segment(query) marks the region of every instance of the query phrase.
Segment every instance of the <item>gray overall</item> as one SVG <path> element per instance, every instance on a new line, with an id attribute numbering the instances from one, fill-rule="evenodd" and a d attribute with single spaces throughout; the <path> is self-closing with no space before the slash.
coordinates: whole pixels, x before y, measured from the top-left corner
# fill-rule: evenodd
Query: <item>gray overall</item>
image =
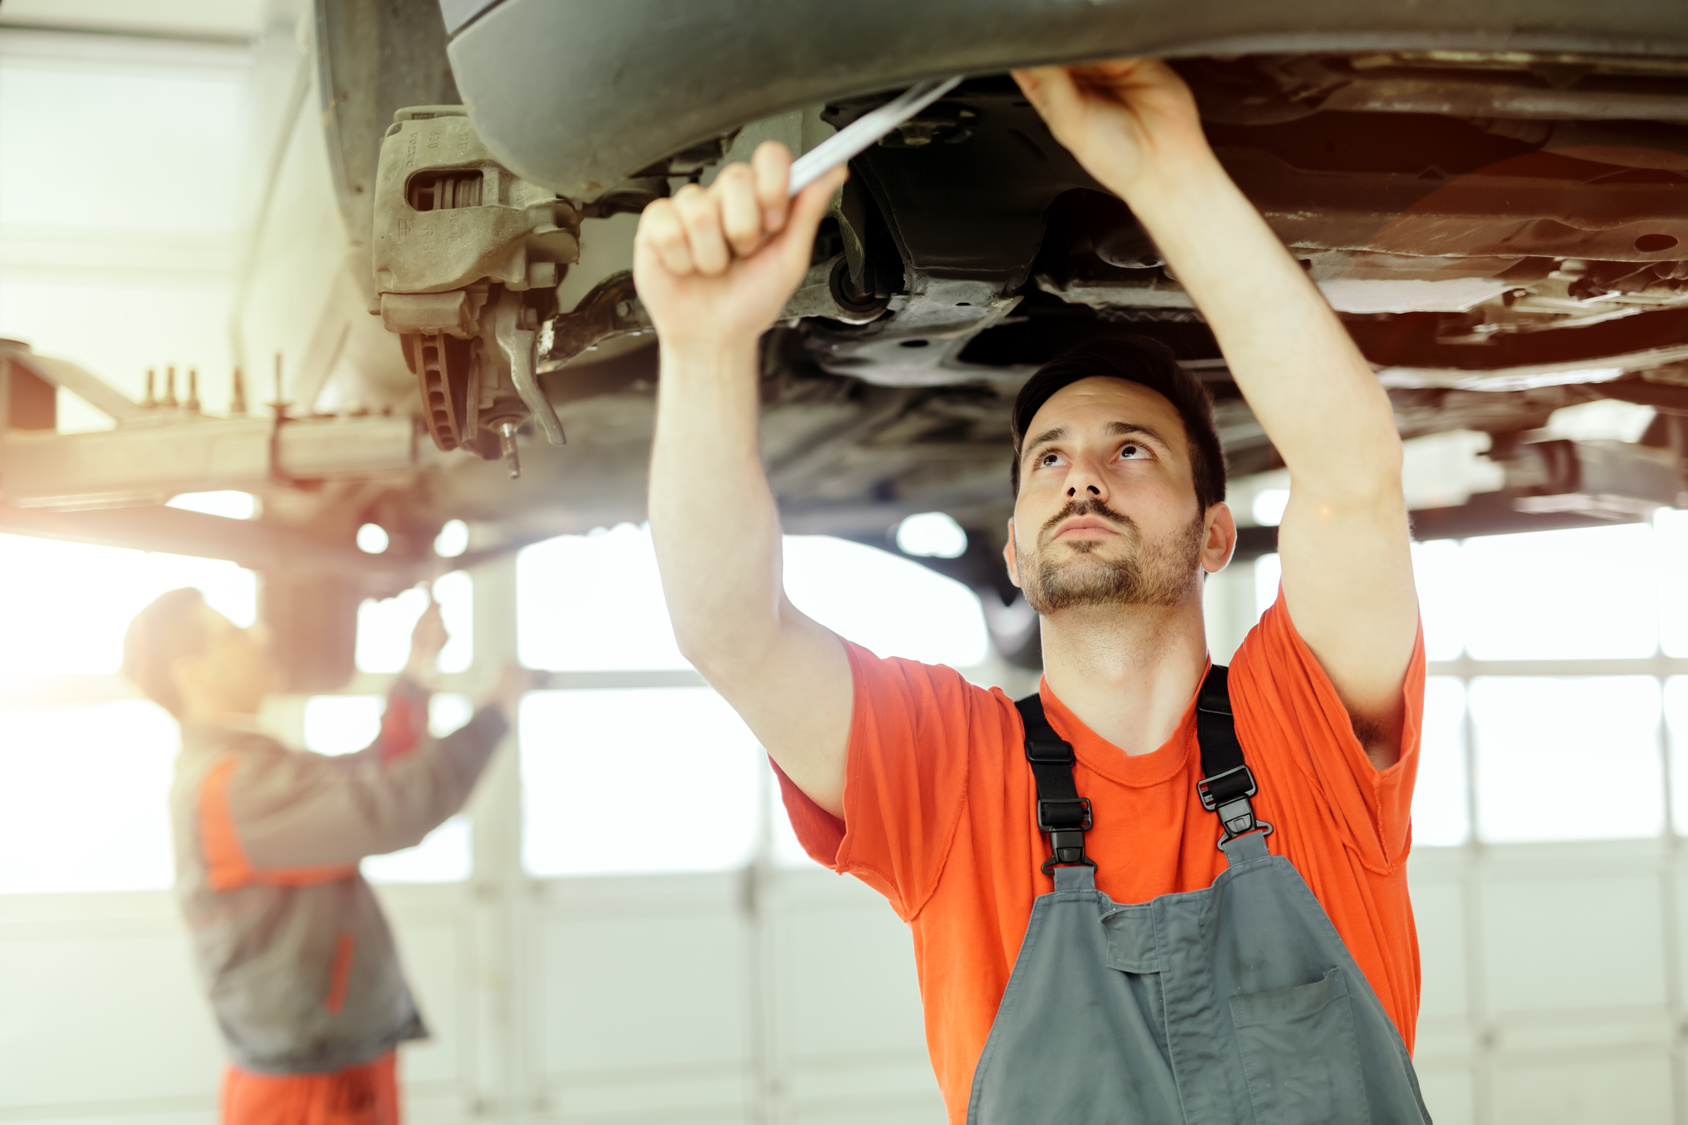
<path id="1" fill-rule="evenodd" d="M 1020 702 L 1028 759 L 1037 781 L 1039 828 L 1051 836 L 1055 891 L 1037 898 L 1016 963 L 976 1070 L 967 1119 L 969 1125 L 1268 1125 L 1428 1123 L 1405 1043 L 1318 902 L 1288 859 L 1268 854 L 1265 839 L 1272 827 L 1255 819 L 1249 798 L 1257 791 L 1235 735 L 1223 667 L 1214 667 L 1197 700 L 1203 779 L 1197 787 L 1201 801 L 1220 817 L 1228 866 L 1207 890 L 1165 895 L 1143 904 L 1119 906 L 1095 888 L 1094 863 L 1083 856 L 1083 832 L 1092 825 L 1089 804 L 1073 788 L 1073 750 L 1049 727 L 1037 695 Z"/>

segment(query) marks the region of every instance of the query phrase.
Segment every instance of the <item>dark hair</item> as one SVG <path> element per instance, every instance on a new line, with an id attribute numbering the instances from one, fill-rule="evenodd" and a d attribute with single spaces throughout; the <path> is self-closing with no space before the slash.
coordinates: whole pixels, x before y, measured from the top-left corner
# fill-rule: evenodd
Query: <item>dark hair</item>
<path id="1" fill-rule="evenodd" d="M 175 665 L 180 659 L 202 653 L 207 642 L 204 614 L 200 612 L 206 603 L 200 589 L 189 587 L 172 590 L 159 596 L 136 616 L 128 627 L 124 640 L 122 672 L 148 698 L 180 720 L 183 703 L 175 678 Z"/>
<path id="2" fill-rule="evenodd" d="M 1212 399 L 1204 384 L 1179 364 L 1170 348 L 1155 339 L 1133 335 L 1092 340 L 1061 353 L 1034 373 L 1017 395 L 1011 417 L 1013 449 L 1011 480 L 1016 497 L 1020 481 L 1020 463 L 1027 430 L 1038 410 L 1061 389 L 1086 378 L 1107 377 L 1138 384 L 1165 397 L 1177 411 L 1185 428 L 1196 496 L 1202 510 L 1226 498 L 1226 461 L 1212 415 Z"/>

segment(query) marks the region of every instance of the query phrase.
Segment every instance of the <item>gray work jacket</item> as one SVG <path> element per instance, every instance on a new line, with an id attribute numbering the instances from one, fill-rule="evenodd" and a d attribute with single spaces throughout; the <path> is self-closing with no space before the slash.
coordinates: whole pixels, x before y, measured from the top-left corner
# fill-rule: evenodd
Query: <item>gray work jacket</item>
<path id="1" fill-rule="evenodd" d="M 360 858 L 410 847 L 461 808 L 508 725 L 498 709 L 484 707 L 460 730 L 436 741 L 426 734 L 427 694 L 402 678 L 390 694 L 381 734 L 371 748 L 337 758 L 291 750 L 257 730 L 234 725 L 184 724 L 170 795 L 178 901 L 191 932 L 205 989 L 235 1065 L 247 1070 L 279 1074 L 332 1072 L 379 1056 L 399 1043 L 428 1034 L 403 975 L 389 927 L 357 864 Z"/>

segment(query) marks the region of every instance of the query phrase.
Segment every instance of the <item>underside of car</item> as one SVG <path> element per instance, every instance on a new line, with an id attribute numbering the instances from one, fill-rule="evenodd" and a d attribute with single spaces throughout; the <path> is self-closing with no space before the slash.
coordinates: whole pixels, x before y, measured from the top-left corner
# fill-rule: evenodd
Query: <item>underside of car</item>
<path id="1" fill-rule="evenodd" d="M 657 370 L 655 342 L 628 275 L 635 216 L 649 201 L 713 176 L 767 138 L 804 151 L 918 80 L 964 74 L 960 85 L 857 158 L 821 229 L 808 275 L 764 343 L 764 453 L 788 532 L 838 534 L 895 551 L 893 529 L 910 513 L 945 511 L 968 532 L 960 558 L 923 560 L 1005 606 L 1016 598 L 999 561 L 1008 514 L 1008 403 L 1035 367 L 1078 342 L 1132 333 L 1163 341 L 1209 388 L 1234 478 L 1282 467 L 1237 390 L 1202 315 L 1123 203 L 1101 188 L 1053 138 L 1006 72 L 1013 66 L 1145 54 L 1166 56 L 1192 88 L 1217 157 L 1323 291 L 1388 389 L 1403 437 L 1480 430 L 1507 487 L 1414 515 L 1422 538 L 1633 520 L 1657 505 L 1688 506 L 1688 7 L 1679 0 L 1251 3 L 1130 0 L 752 5 L 711 0 L 629 0 L 608 6 L 501 0 L 317 0 L 314 47 L 331 165 L 360 299 L 389 332 L 389 358 L 362 373 L 362 401 L 415 417 L 436 450 L 355 481 L 319 485 L 274 508 L 279 531 L 336 543 L 372 513 L 399 532 L 381 580 L 427 567 L 431 530 L 450 517 L 477 521 L 480 552 L 641 516 Z M 1554 410 L 1604 399 L 1656 408 L 1636 442 L 1544 441 L 1541 430 Z M 1244 528 L 1243 554 L 1271 551 L 1273 528 Z M 1035 662 L 1035 645 L 1001 635 L 1005 653 Z M 44 485 L 36 507 L 72 506 Z"/>

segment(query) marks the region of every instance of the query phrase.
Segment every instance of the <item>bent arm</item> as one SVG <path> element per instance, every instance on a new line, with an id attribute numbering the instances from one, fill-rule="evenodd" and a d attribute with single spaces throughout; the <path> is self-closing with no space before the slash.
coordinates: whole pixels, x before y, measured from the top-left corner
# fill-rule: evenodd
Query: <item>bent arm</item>
<path id="1" fill-rule="evenodd" d="M 423 744 L 427 734 L 429 707 L 432 693 L 408 669 L 395 679 L 386 697 L 378 734 L 370 744 L 352 755 L 342 756 L 341 760 L 349 762 L 369 757 L 384 762 L 403 757 Z"/>
<path id="2" fill-rule="evenodd" d="M 214 886 L 224 889 L 249 883 L 310 883 L 345 877 L 362 857 L 411 847 L 462 807 L 508 727 L 497 708 L 483 708 L 463 728 L 437 741 L 424 740 L 413 753 L 385 762 L 375 753 L 335 757 L 277 749 L 229 754 L 210 769 L 200 791 L 201 834 Z"/>
<path id="3" fill-rule="evenodd" d="M 1291 479 L 1290 498 L 1278 532 L 1283 594 L 1290 617 L 1336 687 L 1374 764 L 1384 768 L 1396 761 L 1404 712 L 1401 688 L 1414 647 L 1419 619 L 1411 566 L 1408 514 L 1402 489 L 1402 448 L 1387 395 L 1321 293 L 1209 153 L 1208 159 L 1175 170 L 1130 201 L 1212 328 L 1238 387 L 1285 462 Z"/>
<path id="4" fill-rule="evenodd" d="M 845 751 L 851 706 L 851 677 L 846 654 L 837 637 L 795 608 L 785 596 L 782 575 L 782 538 L 777 509 L 758 451 L 755 340 L 745 353 L 709 356 L 663 352 L 648 512 L 664 590 L 680 649 L 741 716 L 793 782 L 828 813 L 842 814 Z"/>
<path id="5" fill-rule="evenodd" d="M 707 191 L 694 187 L 652 206 L 642 219 L 635 254 L 635 279 L 660 336 L 661 367 L 650 482 L 649 517 L 666 599 L 680 649 L 746 722 L 790 779 L 826 811 L 841 816 L 852 688 L 848 659 L 838 638 L 797 610 L 783 594 L 781 523 L 758 449 L 758 340 L 806 268 L 816 226 L 836 180 L 810 186 L 785 214 L 785 155 L 764 149 L 755 169 L 735 164 Z"/>
<path id="6" fill-rule="evenodd" d="M 1404 708 L 1401 690 L 1416 641 L 1418 613 L 1411 568 L 1409 522 L 1401 484 L 1402 449 L 1387 395 L 1324 297 L 1221 166 L 1208 145 L 1187 88 L 1168 67 L 1153 61 L 1128 61 L 1087 68 L 1040 68 L 1021 79 L 1056 133 L 1090 170 L 1131 207 L 1212 329 L 1235 381 L 1289 470 L 1292 494 L 1278 533 L 1284 597 L 1293 622 L 1335 685 L 1374 764 L 1383 768 L 1397 760 Z"/>

